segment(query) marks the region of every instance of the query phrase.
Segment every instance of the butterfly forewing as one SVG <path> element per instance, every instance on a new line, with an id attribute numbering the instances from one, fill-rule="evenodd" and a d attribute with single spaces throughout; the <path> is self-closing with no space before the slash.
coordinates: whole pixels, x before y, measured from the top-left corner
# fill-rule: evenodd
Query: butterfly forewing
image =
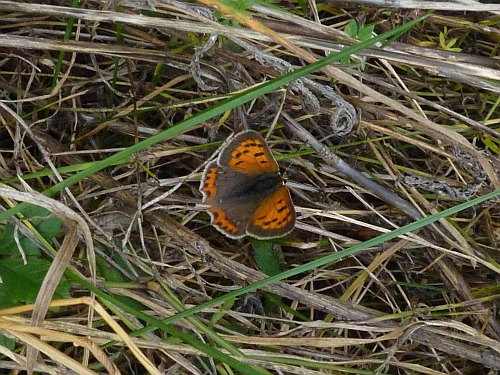
<path id="1" fill-rule="evenodd" d="M 215 183 L 217 178 L 217 174 L 218 168 L 216 162 L 210 162 L 206 167 L 200 184 L 200 188 L 199 188 L 203 195 L 203 202 L 209 202 L 213 201 L 217 194 L 217 188 Z"/>
<path id="2" fill-rule="evenodd" d="M 245 131 L 236 135 L 223 150 L 220 155 L 217 163 L 221 166 L 226 165 L 241 173 L 256 174 L 266 172 L 279 172 L 279 167 L 271 153 L 263 137 L 254 131 Z"/>
<path id="3" fill-rule="evenodd" d="M 203 201 L 210 205 L 208 212 L 211 217 L 211 221 L 217 230 L 231 238 L 240 238 L 246 235 L 246 228 L 253 214 L 258 207 L 258 203 L 247 198 L 236 196 L 232 193 L 236 192 L 248 183 L 249 177 L 242 173 L 237 172 L 228 167 L 219 167 L 216 162 L 211 162 L 206 166 L 200 186 L 200 190 L 203 195 Z"/>

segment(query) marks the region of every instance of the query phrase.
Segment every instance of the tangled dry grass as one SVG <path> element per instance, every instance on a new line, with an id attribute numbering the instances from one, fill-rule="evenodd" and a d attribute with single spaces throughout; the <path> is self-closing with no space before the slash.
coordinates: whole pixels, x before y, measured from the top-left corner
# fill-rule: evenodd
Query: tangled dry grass
<path id="1" fill-rule="evenodd" d="M 53 262 L 35 304 L 6 305 L 8 289 L 0 289 L 0 368 L 48 373 L 177 374 L 317 374 L 322 373 L 397 374 L 492 374 L 500 371 L 500 326 L 498 322 L 500 213 L 497 197 L 475 204 L 414 232 L 395 229 L 500 189 L 498 177 L 500 137 L 499 5 L 471 2 L 393 2 L 393 8 L 383 1 L 269 2 L 202 0 L 196 3 L 173 0 L 104 2 L 94 0 L 44 4 L 0 0 L 0 120 L 0 191 L 3 201 L 0 217 L 16 224 L 12 233 L 2 221 L 0 262 L 14 256 L 1 251 L 9 239 L 19 247 L 21 234 L 45 252 L 37 256 Z M 298 215 L 297 228 L 285 238 L 265 242 L 228 239 L 209 225 L 198 187 L 204 165 L 231 133 L 250 128 L 266 134 L 292 192 Z M 64 228 L 46 242 L 17 212 L 28 203 L 40 205 L 65 221 Z M 357 52 L 287 81 L 280 78 L 363 41 Z M 60 278 L 72 281 L 66 298 L 51 297 Z M 4 284 L 13 277 L 22 289 L 24 273 L 9 273 L 3 262 L 0 271 Z M 415 25 L 375 44 L 373 38 L 415 21 Z M 382 233 L 390 233 L 383 241 L 365 242 Z M 277 262 L 281 272 L 265 266 Z M 271 283 L 261 270 L 275 276 Z"/>

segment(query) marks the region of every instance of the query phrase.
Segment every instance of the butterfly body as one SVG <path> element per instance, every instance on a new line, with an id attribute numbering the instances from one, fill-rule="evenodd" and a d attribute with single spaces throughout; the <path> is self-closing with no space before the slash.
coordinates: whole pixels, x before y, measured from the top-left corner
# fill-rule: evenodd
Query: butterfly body
<path id="1" fill-rule="evenodd" d="M 295 227 L 295 212 L 288 188 L 284 185 L 279 172 L 279 168 L 265 141 L 256 131 L 245 131 L 238 134 L 222 148 L 218 159 L 206 166 L 200 186 L 200 190 L 203 194 L 203 201 L 210 205 L 208 212 L 211 216 L 213 225 L 220 231 L 231 238 L 240 238 L 247 235 L 262 239 L 272 238 L 282 236 L 288 233 Z"/>
<path id="2" fill-rule="evenodd" d="M 276 173 L 268 173 L 256 175 L 249 175 L 251 174 L 228 172 L 223 169 L 225 168 L 219 168 L 218 173 L 219 179 L 216 184 L 220 195 L 216 201 L 220 203 L 222 201 L 245 202 L 258 200 L 259 201 L 263 200 L 265 196 L 272 194 L 280 187 L 281 179 L 280 175 Z M 228 176 L 230 181 L 237 181 L 237 184 L 232 183 L 228 184 L 223 182 L 227 180 Z M 219 178 L 224 175 L 225 178 Z"/>

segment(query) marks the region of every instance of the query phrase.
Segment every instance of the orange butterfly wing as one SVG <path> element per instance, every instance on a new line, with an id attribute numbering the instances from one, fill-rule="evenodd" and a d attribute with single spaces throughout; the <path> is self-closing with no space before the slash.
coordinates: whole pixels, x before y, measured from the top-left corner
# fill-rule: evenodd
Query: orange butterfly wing
<path id="1" fill-rule="evenodd" d="M 228 217 L 227 212 L 219 206 L 213 206 L 209 208 L 209 213 L 212 219 L 212 224 L 222 233 L 226 235 L 231 238 L 239 238 L 244 237 L 246 233 L 244 224 L 237 222 L 234 218 Z"/>
<path id="2" fill-rule="evenodd" d="M 234 170 L 242 173 L 251 174 L 256 174 L 272 172 L 279 172 L 279 167 L 270 150 L 264 138 L 254 131 L 245 131 L 237 134 L 225 147 L 220 154 L 218 161 L 218 166 L 228 166 Z"/>
<path id="3" fill-rule="evenodd" d="M 203 202 L 209 203 L 215 199 L 217 193 L 217 189 L 215 184 L 217 177 L 217 170 L 218 168 L 216 162 L 210 162 L 206 167 L 201 181 L 199 190 L 203 193 Z"/>
<path id="4" fill-rule="evenodd" d="M 260 239 L 265 239 L 283 236 L 292 231 L 294 228 L 296 220 L 296 215 L 293 203 L 291 199 L 290 192 L 286 186 L 281 186 L 274 194 L 267 198 L 260 204 L 248 226 L 246 231 L 250 235 Z"/>
<path id="5" fill-rule="evenodd" d="M 225 204 L 220 201 L 224 199 L 225 190 L 227 190 L 227 186 L 221 186 L 224 182 L 224 172 L 221 178 L 220 171 L 224 169 L 219 167 L 215 161 L 208 164 L 205 169 L 199 188 L 203 195 L 203 201 L 211 205 L 208 211 L 211 217 L 212 224 L 222 233 L 231 238 L 242 238 L 246 233 L 246 226 L 250 216 L 238 215 L 233 215 L 233 210 Z"/>

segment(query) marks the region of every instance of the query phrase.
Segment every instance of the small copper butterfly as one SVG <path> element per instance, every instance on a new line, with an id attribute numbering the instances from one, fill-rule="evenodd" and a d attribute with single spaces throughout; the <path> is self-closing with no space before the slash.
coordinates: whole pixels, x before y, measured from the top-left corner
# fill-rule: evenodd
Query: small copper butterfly
<path id="1" fill-rule="evenodd" d="M 203 195 L 203 201 L 210 206 L 208 210 L 212 220 L 212 224 L 221 232 L 229 237 L 234 239 L 249 235 L 259 239 L 268 239 L 283 236 L 292 231 L 295 225 L 296 216 L 289 189 L 284 184 L 279 172 L 279 167 L 263 137 L 253 130 L 247 130 L 239 133 L 223 146 L 217 159 L 207 165 L 204 171 L 200 186 L 200 190 Z"/>

